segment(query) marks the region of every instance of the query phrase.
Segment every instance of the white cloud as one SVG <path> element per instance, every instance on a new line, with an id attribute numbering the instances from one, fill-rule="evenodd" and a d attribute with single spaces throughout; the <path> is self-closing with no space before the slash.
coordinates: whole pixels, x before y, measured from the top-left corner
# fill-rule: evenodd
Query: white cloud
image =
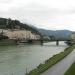
<path id="1" fill-rule="evenodd" d="M 0 0 L 0 3 L 10 3 L 14 0 Z"/>
<path id="2" fill-rule="evenodd" d="M 23 22 L 28 22 L 34 24 L 35 26 L 49 29 L 66 29 L 73 30 L 75 31 L 74 27 L 75 29 L 74 23 L 75 25 L 75 1 L 73 0 L 0 0 L 0 16 L 3 17 L 7 17 L 7 18 L 9 17 L 14 19 L 18 19 L 22 21 Z"/>

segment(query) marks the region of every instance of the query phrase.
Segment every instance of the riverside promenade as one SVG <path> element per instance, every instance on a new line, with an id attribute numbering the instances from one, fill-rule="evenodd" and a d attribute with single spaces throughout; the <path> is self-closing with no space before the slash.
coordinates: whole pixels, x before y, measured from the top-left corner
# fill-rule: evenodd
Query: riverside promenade
<path id="1" fill-rule="evenodd" d="M 75 60 L 75 48 L 71 53 L 62 60 L 49 69 L 40 75 L 64 75 L 64 74 L 72 64 Z"/>

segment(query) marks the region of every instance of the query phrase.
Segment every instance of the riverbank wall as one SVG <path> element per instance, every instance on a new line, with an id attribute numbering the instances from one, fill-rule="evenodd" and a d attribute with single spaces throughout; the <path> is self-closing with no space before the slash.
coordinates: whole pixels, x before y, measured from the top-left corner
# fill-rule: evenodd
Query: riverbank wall
<path id="1" fill-rule="evenodd" d="M 16 41 L 15 40 L 7 39 L 2 39 L 4 40 L 0 40 L 0 46 L 12 45 L 17 45 Z"/>

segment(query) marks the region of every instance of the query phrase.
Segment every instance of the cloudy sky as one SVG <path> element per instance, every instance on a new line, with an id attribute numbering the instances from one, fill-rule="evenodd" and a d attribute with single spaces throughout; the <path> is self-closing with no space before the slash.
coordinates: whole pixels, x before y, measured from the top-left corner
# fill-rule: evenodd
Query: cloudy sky
<path id="1" fill-rule="evenodd" d="M 16 19 L 20 20 L 20 21 L 25 23 L 26 22 L 30 24 L 32 24 L 37 27 L 42 28 L 53 30 L 57 30 L 66 29 L 70 30 L 75 31 L 75 0 L 0 0 L 0 17 L 9 18 Z"/>

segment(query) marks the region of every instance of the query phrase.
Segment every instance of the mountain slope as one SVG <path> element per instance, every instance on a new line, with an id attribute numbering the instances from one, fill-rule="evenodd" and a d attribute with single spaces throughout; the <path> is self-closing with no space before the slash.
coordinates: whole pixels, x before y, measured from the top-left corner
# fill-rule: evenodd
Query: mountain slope
<path id="1" fill-rule="evenodd" d="M 38 31 L 44 36 L 53 36 L 57 39 L 68 39 L 69 41 L 70 38 L 71 33 L 72 35 L 72 31 L 66 30 L 57 30 L 55 31 L 51 30 L 39 29 Z"/>

